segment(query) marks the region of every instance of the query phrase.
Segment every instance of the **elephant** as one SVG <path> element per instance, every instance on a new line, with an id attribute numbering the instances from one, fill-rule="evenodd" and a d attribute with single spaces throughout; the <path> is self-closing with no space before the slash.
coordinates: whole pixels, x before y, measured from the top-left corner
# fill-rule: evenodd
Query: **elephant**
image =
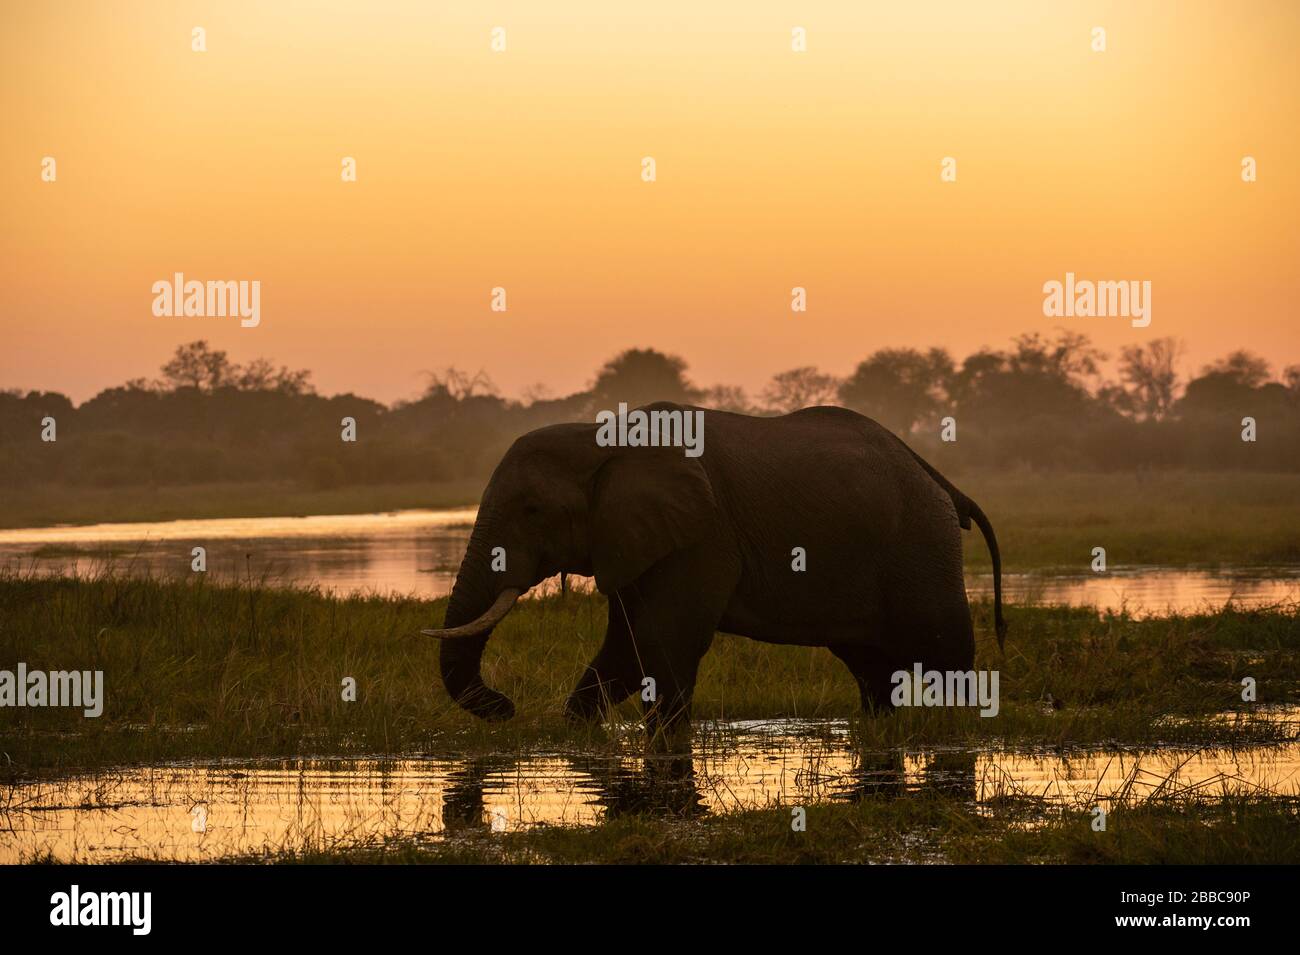
<path id="1" fill-rule="evenodd" d="M 441 681 L 452 700 L 481 719 L 504 720 L 515 715 L 512 700 L 483 682 L 480 663 L 489 635 L 524 591 L 559 573 L 590 576 L 609 603 L 604 641 L 566 701 L 565 712 L 574 721 L 594 721 L 635 691 L 641 693 L 650 738 L 687 728 L 699 664 L 718 630 L 771 643 L 827 648 L 851 670 L 866 711 L 890 710 L 891 674 L 919 663 L 926 669 L 970 671 L 974 661 L 974 634 L 963 579 L 961 530 L 978 524 L 992 556 L 995 622 L 999 648 L 1005 638 L 999 550 L 993 528 L 981 509 L 888 429 L 851 410 L 823 405 L 769 418 L 658 402 L 641 410 L 699 414 L 706 440 L 694 457 L 680 447 L 601 444 L 596 424 L 555 424 L 516 439 L 489 479 L 446 609 L 444 628 L 421 632 L 440 638 Z"/>

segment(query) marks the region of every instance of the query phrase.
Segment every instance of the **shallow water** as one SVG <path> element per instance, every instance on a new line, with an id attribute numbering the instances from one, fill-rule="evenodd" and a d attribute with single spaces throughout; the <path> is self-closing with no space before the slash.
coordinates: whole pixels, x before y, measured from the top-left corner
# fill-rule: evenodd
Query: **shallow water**
<path id="1" fill-rule="evenodd" d="M 340 592 L 367 590 L 436 597 L 448 594 L 476 512 L 473 507 L 436 511 L 407 510 L 387 513 L 286 518 L 243 518 L 0 530 L 0 567 L 30 568 L 49 573 L 90 573 L 109 564 L 119 571 L 166 576 L 191 574 L 191 548 L 200 544 L 207 549 L 208 572 L 218 579 L 264 580 L 270 584 L 315 584 Z M 1217 608 L 1230 600 L 1244 607 L 1300 600 L 1300 567 L 1246 568 L 1222 571 L 1142 567 L 1095 575 L 1009 574 L 1004 577 L 1005 594 L 1011 603 L 1031 599 L 1041 602 L 1156 613 Z M 991 594 L 991 575 L 973 575 L 966 583 L 972 596 Z"/>
<path id="2" fill-rule="evenodd" d="M 476 514 L 476 507 L 435 511 L 409 510 L 374 514 L 192 520 L 149 523 L 125 523 L 0 530 L 0 567 L 35 568 L 38 572 L 87 574 L 109 565 L 121 572 L 167 576 L 191 574 L 192 547 L 206 548 L 208 573 L 217 579 L 264 580 L 270 584 L 316 584 L 342 593 L 362 589 L 437 597 L 449 593 Z"/>
<path id="3" fill-rule="evenodd" d="M 1091 606 L 1103 610 L 1127 610 L 1134 613 L 1179 613 L 1221 608 L 1229 602 L 1241 608 L 1267 606 L 1300 601 L 1300 568 L 1290 567 L 1239 568 L 1212 570 L 1143 566 L 1111 571 L 1104 574 L 1003 574 L 1004 598 L 1011 603 L 1032 602 L 1073 606 Z M 992 596 L 992 575 L 974 575 L 967 578 L 967 590 L 971 598 Z"/>
<path id="4" fill-rule="evenodd" d="M 539 825 L 596 826 L 620 814 L 643 813 L 687 818 L 762 808 L 777 811 L 836 800 L 910 798 L 936 791 L 994 813 L 1017 797 L 1038 808 L 1109 806 L 1114 799 L 1211 798 L 1260 790 L 1300 796 L 1300 742 L 1232 751 L 1157 750 L 1143 754 L 1088 752 L 1067 757 L 952 750 L 860 754 L 853 749 L 845 723 L 788 720 L 699 725 L 694 753 L 686 758 L 540 753 L 520 757 L 304 759 L 134 768 L 0 790 L 0 863 L 16 862 L 49 852 L 57 859 L 99 862 L 134 857 L 167 860 L 200 860 L 290 850 L 375 844 L 387 839 L 434 840 L 470 830 L 505 833 Z M 1280 714 L 1288 723 L 1300 723 L 1300 707 Z"/>

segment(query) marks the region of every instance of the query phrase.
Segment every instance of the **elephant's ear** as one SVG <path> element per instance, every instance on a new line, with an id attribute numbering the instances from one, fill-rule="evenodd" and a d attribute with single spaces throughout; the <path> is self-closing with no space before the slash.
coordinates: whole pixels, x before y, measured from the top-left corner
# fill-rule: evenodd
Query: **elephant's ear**
<path id="1" fill-rule="evenodd" d="M 630 583 L 661 559 L 702 539 L 714 524 L 716 503 L 706 472 L 697 459 L 686 457 L 680 448 L 626 448 L 601 466 L 594 476 L 590 492 L 590 545 L 596 584 L 601 593 L 611 594 Z"/>

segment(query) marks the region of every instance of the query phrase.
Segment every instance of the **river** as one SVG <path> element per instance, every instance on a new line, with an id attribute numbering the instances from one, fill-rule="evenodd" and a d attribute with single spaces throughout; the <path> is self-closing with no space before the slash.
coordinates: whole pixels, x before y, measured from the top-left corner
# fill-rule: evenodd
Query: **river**
<path id="1" fill-rule="evenodd" d="M 63 574 L 88 574 L 111 566 L 117 572 L 166 576 L 191 574 L 192 548 L 205 547 L 208 572 L 218 578 L 260 581 L 272 585 L 313 584 L 340 593 L 360 591 L 441 596 L 449 592 L 476 513 L 473 507 L 442 510 L 408 510 L 373 514 L 191 520 L 150 523 L 100 524 L 0 530 L 0 567 Z M 1147 613 L 1181 612 L 1220 608 L 1230 600 L 1243 608 L 1300 600 L 1300 567 L 1279 567 L 1195 569 L 1143 566 L 1113 568 L 1105 574 L 1062 574 L 1049 572 L 1004 575 L 1005 594 L 1011 603 L 1031 601 Z M 966 579 L 973 598 L 991 593 L 991 575 L 977 573 Z"/>

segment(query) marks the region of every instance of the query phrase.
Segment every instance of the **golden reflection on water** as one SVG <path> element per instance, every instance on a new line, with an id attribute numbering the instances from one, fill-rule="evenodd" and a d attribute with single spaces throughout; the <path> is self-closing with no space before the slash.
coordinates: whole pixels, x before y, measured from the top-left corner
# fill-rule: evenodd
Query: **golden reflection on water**
<path id="1" fill-rule="evenodd" d="M 0 567 L 34 569 L 40 573 L 89 575 L 109 566 L 118 573 L 191 577 L 191 548 L 200 544 L 208 550 L 208 569 L 213 578 L 264 581 L 268 585 L 316 585 L 342 593 L 358 590 L 438 597 L 449 593 L 477 511 L 475 507 L 440 510 L 406 510 L 371 514 L 209 519 L 0 530 Z M 1006 599 L 1158 613 L 1220 607 L 1229 600 L 1246 607 L 1300 600 L 1300 579 L 1294 567 L 1242 568 L 1226 571 L 1140 567 L 1083 575 L 1005 574 Z M 991 575 L 979 574 L 967 578 L 967 590 L 973 598 L 992 595 Z"/>
<path id="2" fill-rule="evenodd" d="M 98 862 L 129 858 L 191 861 L 398 840 L 438 839 L 459 831 L 507 832 L 538 825 L 593 826 L 619 814 L 642 813 L 681 817 L 814 804 L 831 800 L 914 797 L 929 791 L 972 803 L 991 813 L 1013 798 L 1038 806 L 1084 807 L 1113 800 L 1167 797 L 1209 799 L 1261 789 L 1300 796 L 1300 743 L 1246 750 L 1191 753 L 1161 750 L 1141 755 L 1096 753 L 1066 757 L 956 751 L 858 754 L 843 734 L 829 738 L 792 732 L 782 723 L 775 734 L 747 727 L 720 745 L 712 742 L 689 757 L 658 758 L 564 755 L 462 759 L 280 760 L 246 764 L 147 767 L 12 787 L 0 794 L 0 863 L 14 863 L 49 853 L 59 860 Z"/>
<path id="3" fill-rule="evenodd" d="M 411 531 L 472 525 L 477 513 L 476 506 L 438 510 L 406 510 L 361 514 L 241 518 L 189 519 L 155 522 L 106 523 L 86 525 L 58 525 L 34 528 L 0 529 L 0 545 L 35 544 L 96 544 L 146 541 L 184 541 L 196 538 L 213 540 L 377 537 L 392 534 L 403 535 Z"/>

